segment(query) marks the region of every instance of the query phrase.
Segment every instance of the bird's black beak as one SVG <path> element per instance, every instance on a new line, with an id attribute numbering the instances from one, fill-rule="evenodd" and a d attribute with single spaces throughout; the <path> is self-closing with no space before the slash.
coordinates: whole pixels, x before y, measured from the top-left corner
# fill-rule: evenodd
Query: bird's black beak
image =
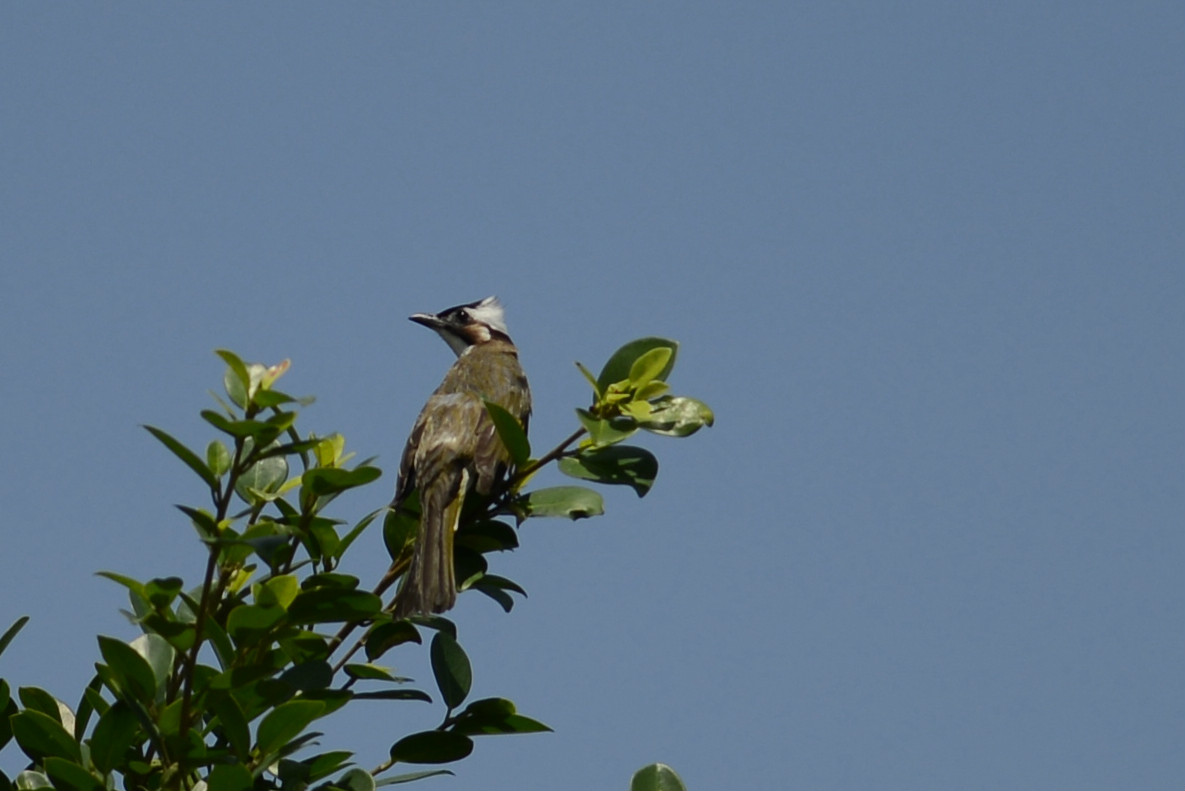
<path id="1" fill-rule="evenodd" d="M 416 313 L 409 317 L 409 320 L 430 328 L 435 330 L 439 328 L 443 323 L 440 318 L 432 314 Z"/>

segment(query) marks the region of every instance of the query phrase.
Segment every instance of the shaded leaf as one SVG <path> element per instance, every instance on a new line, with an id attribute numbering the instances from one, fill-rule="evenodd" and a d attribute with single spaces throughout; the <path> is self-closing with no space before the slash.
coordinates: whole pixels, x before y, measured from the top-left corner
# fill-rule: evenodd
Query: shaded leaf
<path id="1" fill-rule="evenodd" d="M 540 722 L 517 713 L 515 706 L 512 701 L 501 698 L 488 698 L 473 702 L 454 718 L 453 732 L 469 735 L 489 735 L 517 733 L 550 732 L 552 729 Z"/>
<path id="2" fill-rule="evenodd" d="M 241 761 L 247 761 L 250 751 L 250 733 L 247 718 L 232 694 L 221 692 L 208 696 L 207 708 L 218 718 L 218 726 L 235 756 Z"/>
<path id="3" fill-rule="evenodd" d="M 317 588 L 301 592 L 288 608 L 289 619 L 292 623 L 303 624 L 365 620 L 373 617 L 382 611 L 382 600 L 375 594 L 365 591 L 329 588 Z"/>
<path id="4" fill-rule="evenodd" d="M 469 692 L 472 681 L 472 670 L 467 655 L 453 636 L 439 631 L 433 638 L 430 648 L 431 664 L 436 681 L 446 705 L 451 709 L 461 704 Z"/>
<path id="5" fill-rule="evenodd" d="M 511 526 L 503 522 L 497 521 L 485 521 L 472 524 L 463 524 L 454 537 L 455 546 L 462 546 L 479 553 L 484 553 L 495 551 L 513 550 L 519 546 L 517 534 Z"/>
<path id="6" fill-rule="evenodd" d="M 407 683 L 410 679 L 393 675 L 388 668 L 372 664 L 347 664 L 343 668 L 347 675 L 358 680 L 377 680 L 395 683 Z"/>
<path id="7" fill-rule="evenodd" d="M 366 637 L 365 650 L 368 661 L 374 661 L 392 647 L 408 642 L 422 643 L 422 639 L 420 634 L 413 624 L 406 620 L 400 620 L 392 622 L 382 623 L 372 628 Z"/>
<path id="8" fill-rule="evenodd" d="M 166 639 L 159 635 L 149 633 L 136 638 L 130 643 L 130 647 L 138 653 L 147 663 L 152 671 L 155 681 L 157 690 L 163 690 L 171 672 L 176 654 L 175 650 Z"/>
<path id="9" fill-rule="evenodd" d="M 565 517 L 575 520 L 604 514 L 603 498 L 594 490 L 576 486 L 559 486 L 535 490 L 529 493 L 520 501 L 526 508 L 528 517 Z"/>
<path id="10" fill-rule="evenodd" d="M 515 466 L 522 468 L 530 457 L 530 445 L 527 435 L 518 419 L 503 407 L 491 401 L 485 401 L 485 406 L 502 442 L 507 449 Z"/>
<path id="11" fill-rule="evenodd" d="M 608 484 L 627 485 L 633 488 L 640 498 L 652 488 L 658 469 L 658 461 L 652 453 L 640 447 L 619 445 L 583 450 L 578 455 L 561 458 L 557 464 L 560 471 L 572 477 Z"/>
<path id="12" fill-rule="evenodd" d="M 427 731 L 409 735 L 398 741 L 391 747 L 390 756 L 394 762 L 433 764 L 453 762 L 467 757 L 473 751 L 473 741 L 464 735 L 442 731 Z"/>
<path id="13" fill-rule="evenodd" d="M 107 772 L 122 764 L 125 754 L 135 741 L 139 727 L 138 718 L 126 702 L 117 700 L 100 717 L 89 740 L 91 760 L 100 771 Z"/>
<path id="14" fill-rule="evenodd" d="M 450 770 L 439 769 L 435 770 L 422 771 L 389 776 L 382 778 L 376 778 L 376 786 L 384 786 L 412 782 L 432 776 L 445 775 L 456 775 Z"/>
<path id="15" fill-rule="evenodd" d="M 372 775 L 367 771 L 359 767 L 354 767 L 345 772 L 340 778 L 333 783 L 334 789 L 343 789 L 343 791 L 374 791 L 376 788 L 376 783 Z"/>
<path id="16" fill-rule="evenodd" d="M 102 791 L 105 787 L 103 781 L 93 775 L 78 763 L 59 757 L 50 757 L 45 759 L 44 766 L 46 773 L 57 788 L 71 789 L 71 791 Z"/>
<path id="17" fill-rule="evenodd" d="M 431 703 L 432 699 L 428 694 L 420 690 L 414 689 L 388 689 L 355 693 L 353 698 L 361 700 L 363 699 L 380 700 L 416 700 Z"/>
<path id="18" fill-rule="evenodd" d="M 253 787 L 254 780 L 251 771 L 241 764 L 217 764 L 209 773 L 206 780 L 207 789 L 222 791 L 250 791 Z"/>
<path id="19" fill-rule="evenodd" d="M 235 353 L 225 349 L 218 349 L 214 352 L 227 364 L 228 368 L 224 375 L 224 387 L 228 396 L 238 407 L 246 409 L 251 382 L 251 378 L 246 365 Z"/>

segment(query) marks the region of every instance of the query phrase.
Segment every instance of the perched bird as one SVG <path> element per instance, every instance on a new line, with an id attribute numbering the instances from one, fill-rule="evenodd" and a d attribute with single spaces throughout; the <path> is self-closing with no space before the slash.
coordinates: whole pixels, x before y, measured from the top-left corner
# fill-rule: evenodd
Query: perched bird
<path id="1" fill-rule="evenodd" d="M 409 319 L 436 331 L 457 355 L 457 359 L 419 414 L 402 455 L 393 508 L 399 511 L 413 491 L 418 491 L 421 511 L 419 530 L 408 571 L 395 600 L 393 612 L 396 617 L 443 612 L 454 606 L 457 594 L 453 560 L 453 539 L 466 493 L 473 490 L 487 495 L 505 475 L 511 459 L 483 402 L 490 401 L 504 408 L 526 427 L 531 410 L 530 390 L 515 347 L 508 334 L 501 304 L 492 296 L 479 301 L 450 308 L 436 314 L 414 314 Z"/>

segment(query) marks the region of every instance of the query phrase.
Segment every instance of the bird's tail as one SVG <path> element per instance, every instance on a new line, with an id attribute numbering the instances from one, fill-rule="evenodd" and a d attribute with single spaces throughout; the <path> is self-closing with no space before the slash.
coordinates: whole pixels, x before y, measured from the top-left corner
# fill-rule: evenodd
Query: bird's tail
<path id="1" fill-rule="evenodd" d="M 453 536 L 458 524 L 469 477 L 468 471 L 459 466 L 450 466 L 421 487 L 420 497 L 421 511 L 420 525 L 409 570 L 396 598 L 393 613 L 397 619 L 418 613 L 427 614 L 445 612 L 454 606 L 457 595 L 453 558 Z"/>

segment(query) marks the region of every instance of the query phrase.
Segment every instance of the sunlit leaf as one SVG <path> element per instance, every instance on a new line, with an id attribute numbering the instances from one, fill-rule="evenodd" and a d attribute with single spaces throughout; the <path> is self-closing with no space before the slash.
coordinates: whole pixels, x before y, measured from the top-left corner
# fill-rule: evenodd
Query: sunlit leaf
<path id="1" fill-rule="evenodd" d="M 665 396 L 652 402 L 650 416 L 638 424 L 642 428 L 656 434 L 679 437 L 689 436 L 705 426 L 712 426 L 714 422 L 714 415 L 711 409 L 700 400 L 684 396 Z"/>
<path id="2" fill-rule="evenodd" d="M 589 442 L 594 446 L 608 446 L 624 440 L 636 432 L 638 427 L 636 420 L 628 416 L 620 416 L 608 419 L 597 417 L 587 410 L 577 408 L 576 412 L 581 423 L 589 435 Z"/>
<path id="3" fill-rule="evenodd" d="M 603 500 L 600 494 L 593 490 L 576 486 L 558 486 L 531 491 L 522 501 L 529 517 L 565 517 L 573 520 L 601 515 L 604 511 Z"/>
<path id="4" fill-rule="evenodd" d="M 669 766 L 659 763 L 654 763 L 639 770 L 633 776 L 630 787 L 630 791 L 686 791 L 686 788 L 678 774 Z"/>
<path id="5" fill-rule="evenodd" d="M 667 366 L 673 355 L 673 349 L 669 347 L 659 346 L 649 350 L 635 359 L 630 368 L 628 379 L 633 387 L 637 388 L 650 384 L 653 380 L 658 379 L 660 374 L 665 370 L 669 370 Z"/>
<path id="6" fill-rule="evenodd" d="M 632 341 L 619 348 L 606 363 L 597 379 L 598 392 L 605 393 L 611 384 L 630 379 L 630 373 L 635 361 L 655 348 L 666 348 L 670 350 L 670 357 L 656 375 L 650 378 L 666 380 L 676 361 L 678 345 L 675 341 L 657 337 L 647 337 Z"/>

